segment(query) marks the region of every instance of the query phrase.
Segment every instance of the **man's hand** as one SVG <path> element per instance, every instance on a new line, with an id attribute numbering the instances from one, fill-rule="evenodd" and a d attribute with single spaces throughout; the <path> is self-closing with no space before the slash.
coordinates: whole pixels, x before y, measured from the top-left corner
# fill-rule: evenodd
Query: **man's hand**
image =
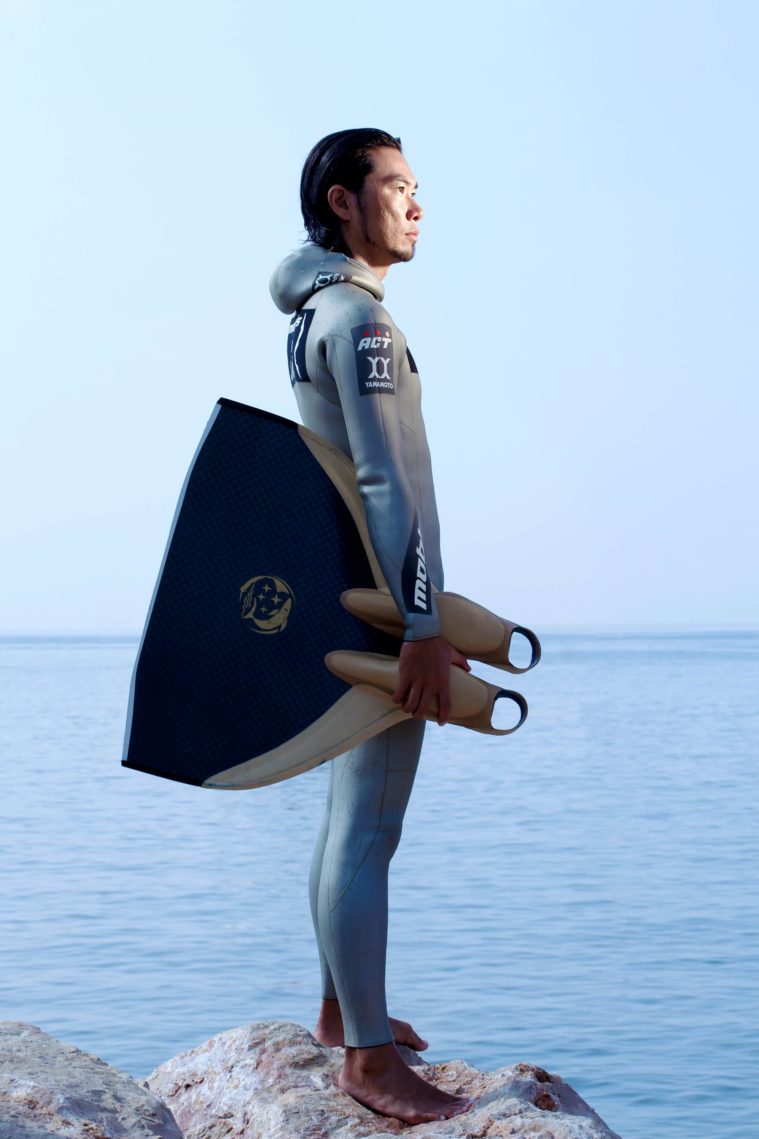
<path id="1" fill-rule="evenodd" d="M 470 672 L 468 660 L 446 640 L 439 636 L 434 638 L 413 642 L 404 642 L 399 657 L 399 681 L 393 696 L 393 701 L 402 705 L 404 710 L 419 719 L 425 718 L 434 697 L 438 700 L 438 724 L 442 726 L 447 722 L 450 711 L 450 682 L 449 669 L 452 664 Z"/>

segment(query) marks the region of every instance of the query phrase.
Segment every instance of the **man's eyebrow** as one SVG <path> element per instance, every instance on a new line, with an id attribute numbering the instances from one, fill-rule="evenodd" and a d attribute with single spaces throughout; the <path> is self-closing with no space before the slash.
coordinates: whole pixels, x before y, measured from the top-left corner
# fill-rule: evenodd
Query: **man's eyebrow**
<path id="1" fill-rule="evenodd" d="M 400 174 L 391 174 L 382 178 L 383 183 L 386 182 L 401 182 L 407 185 L 412 185 L 411 180 Z M 413 183 L 413 189 L 418 191 L 418 183 Z"/>

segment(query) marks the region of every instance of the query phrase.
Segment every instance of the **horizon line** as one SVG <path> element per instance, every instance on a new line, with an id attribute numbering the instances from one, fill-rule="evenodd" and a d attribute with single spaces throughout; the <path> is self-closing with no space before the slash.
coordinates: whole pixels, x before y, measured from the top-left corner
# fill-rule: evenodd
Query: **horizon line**
<path id="1" fill-rule="evenodd" d="M 613 635 L 680 634 L 751 633 L 759 632 L 759 621 L 737 622 L 716 621 L 707 623 L 683 622 L 665 622 L 629 623 L 619 622 L 549 623 L 542 627 L 539 635 Z M 0 641 L 51 641 L 72 640 L 140 642 L 142 632 L 106 631 L 79 630 L 51 631 L 29 630 L 0 630 Z"/>

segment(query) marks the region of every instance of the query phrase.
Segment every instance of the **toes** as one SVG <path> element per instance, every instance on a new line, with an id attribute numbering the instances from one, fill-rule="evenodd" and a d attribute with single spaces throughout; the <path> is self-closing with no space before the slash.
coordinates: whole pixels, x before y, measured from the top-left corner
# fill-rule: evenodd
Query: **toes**
<path id="1" fill-rule="evenodd" d="M 417 1051 L 421 1051 L 426 1050 L 429 1046 L 428 1042 L 419 1036 L 410 1024 L 391 1017 L 391 1025 L 394 1031 L 394 1035 L 395 1043 L 405 1045 Z"/>
<path id="2" fill-rule="evenodd" d="M 457 1116 L 465 1113 L 471 1110 L 475 1106 L 477 1101 L 476 1098 L 470 1098 L 454 1110 L 451 1114 Z"/>

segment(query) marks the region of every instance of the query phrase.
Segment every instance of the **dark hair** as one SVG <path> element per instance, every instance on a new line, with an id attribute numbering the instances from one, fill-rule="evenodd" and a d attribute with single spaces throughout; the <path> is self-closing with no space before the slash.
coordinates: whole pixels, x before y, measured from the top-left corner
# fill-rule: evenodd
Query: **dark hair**
<path id="1" fill-rule="evenodd" d="M 366 175 L 373 169 L 370 154 L 373 149 L 388 147 L 401 151 L 401 140 L 383 131 L 372 128 L 358 128 L 336 132 L 321 139 L 310 152 L 303 167 L 300 190 L 303 219 L 310 240 L 327 249 L 348 252 L 343 241 L 340 221 L 329 205 L 326 194 L 333 185 L 341 185 L 351 192 L 360 193 Z"/>

